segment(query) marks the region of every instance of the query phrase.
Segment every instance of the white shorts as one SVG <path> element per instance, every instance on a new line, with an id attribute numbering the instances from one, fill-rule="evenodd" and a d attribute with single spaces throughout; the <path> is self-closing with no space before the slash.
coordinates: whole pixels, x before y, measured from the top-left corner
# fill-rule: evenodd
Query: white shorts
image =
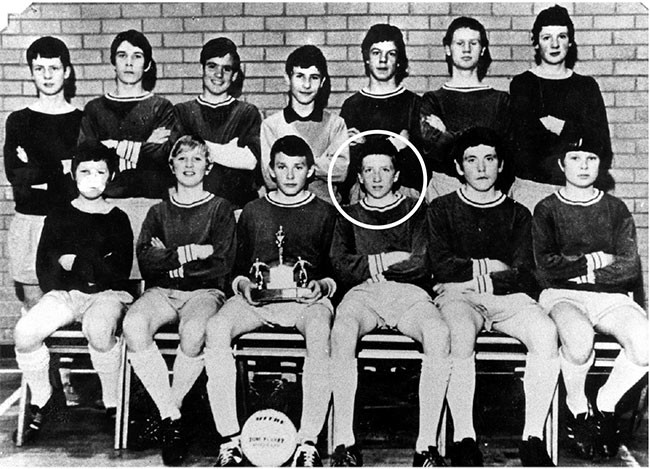
<path id="1" fill-rule="evenodd" d="M 509 191 L 509 196 L 529 209 L 531 213 L 534 213 L 534 209 L 538 202 L 550 195 L 558 191 L 561 186 L 551 184 L 541 183 L 516 177 Z"/>
<path id="2" fill-rule="evenodd" d="M 17 282 L 30 285 L 38 285 L 38 279 L 36 273 L 36 256 L 39 243 L 45 220 L 45 216 L 31 215 L 16 213 L 12 220 L 10 225 L 6 244 L 10 270 L 13 279 Z"/>
<path id="3" fill-rule="evenodd" d="M 148 311 L 156 311 L 170 308 L 177 314 L 180 320 L 187 315 L 195 315 L 212 316 L 218 311 L 225 301 L 225 294 L 217 289 L 200 289 L 188 291 L 157 287 L 153 287 L 146 290 L 135 303 L 132 308 L 144 309 Z"/>
<path id="4" fill-rule="evenodd" d="M 122 291 L 108 290 L 90 294 L 81 292 L 77 290 L 66 291 L 60 290 L 52 290 L 44 295 L 39 302 L 33 309 L 39 308 L 39 304 L 45 299 L 57 301 L 63 307 L 71 311 L 75 322 L 81 322 L 86 312 L 90 310 L 110 310 L 110 317 L 117 309 L 118 315 L 129 304 L 133 301 L 133 297 L 129 293 Z"/>
<path id="5" fill-rule="evenodd" d="M 556 305 L 560 303 L 568 303 L 576 307 L 588 318 L 592 325 L 597 325 L 605 316 L 621 307 L 627 307 L 635 309 L 645 316 L 647 315 L 646 311 L 642 308 L 630 297 L 621 293 L 610 293 L 579 290 L 563 289 L 557 289 L 551 288 L 543 291 L 540 296 L 539 301 L 544 307 L 550 310 Z"/>
<path id="6" fill-rule="evenodd" d="M 543 309 L 541 305 L 525 293 L 517 293 L 505 295 L 496 295 L 488 293 L 470 293 L 448 294 L 442 294 L 435 298 L 435 304 L 443 311 L 453 307 L 459 304 L 468 305 L 485 319 L 484 328 L 488 331 L 492 330 L 492 324 L 500 322 L 509 319 L 526 310 L 536 311 L 538 314 L 547 315 L 547 311 Z"/>
<path id="7" fill-rule="evenodd" d="M 227 300 L 223 308 L 233 308 L 239 311 L 248 311 L 254 314 L 265 324 L 270 326 L 293 327 L 305 316 L 309 314 L 310 309 L 317 306 L 324 307 L 333 315 L 334 310 L 330 300 L 325 297 L 314 303 L 284 302 L 272 303 L 256 306 L 250 304 L 240 295 L 236 295 Z"/>
<path id="8" fill-rule="evenodd" d="M 435 307 L 431 298 L 427 292 L 420 287 L 410 284 L 390 281 L 375 283 L 365 282 L 349 290 L 341 301 L 341 305 L 346 303 L 353 304 L 355 309 L 368 311 L 377 317 L 379 327 L 396 328 L 398 323 L 406 311 L 419 304 L 425 307 Z"/>

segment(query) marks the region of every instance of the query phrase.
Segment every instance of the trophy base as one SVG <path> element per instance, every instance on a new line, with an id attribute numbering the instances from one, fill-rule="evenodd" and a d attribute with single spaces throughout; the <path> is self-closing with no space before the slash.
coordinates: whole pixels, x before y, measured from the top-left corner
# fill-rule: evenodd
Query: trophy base
<path id="1" fill-rule="evenodd" d="M 260 290 L 256 289 L 251 289 L 251 296 L 253 300 L 262 303 L 294 301 L 303 297 L 312 291 L 310 289 L 302 287 L 289 287 L 291 288 L 273 289 L 264 289 Z"/>

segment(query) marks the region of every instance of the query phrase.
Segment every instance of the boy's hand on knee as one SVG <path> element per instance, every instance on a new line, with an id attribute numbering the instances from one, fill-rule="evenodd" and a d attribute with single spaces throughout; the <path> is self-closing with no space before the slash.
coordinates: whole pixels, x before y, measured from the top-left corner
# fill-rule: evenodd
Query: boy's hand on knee
<path id="1" fill-rule="evenodd" d="M 321 284 L 318 280 L 311 280 L 306 287 L 310 289 L 310 292 L 306 294 L 301 298 L 298 301 L 302 303 L 313 303 L 321 299 L 324 295 L 324 289 Z"/>
<path id="2" fill-rule="evenodd" d="M 248 303 L 254 306 L 259 306 L 260 303 L 252 299 L 251 292 L 252 288 L 256 285 L 248 279 L 241 279 L 238 285 L 238 290 L 246 300 Z"/>
<path id="3" fill-rule="evenodd" d="M 67 271 L 71 271 L 73 265 L 76 258 L 76 255 L 72 254 L 66 254 L 61 256 L 58 260 L 59 263 L 63 269 Z"/>

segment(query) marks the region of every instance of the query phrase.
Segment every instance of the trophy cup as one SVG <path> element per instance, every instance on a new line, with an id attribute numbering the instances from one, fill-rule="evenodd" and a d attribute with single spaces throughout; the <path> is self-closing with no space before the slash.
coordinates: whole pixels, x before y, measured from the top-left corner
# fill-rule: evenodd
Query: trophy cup
<path id="1" fill-rule="evenodd" d="M 313 265 L 300 257 L 293 265 L 284 263 L 284 250 L 285 234 L 281 225 L 275 235 L 278 249 L 278 263 L 270 266 L 258 259 L 252 264 L 250 271 L 251 279 L 255 284 L 255 288 L 251 290 L 251 296 L 253 300 L 263 303 L 295 300 L 304 296 L 311 291 L 307 286 L 309 282 L 307 268 Z"/>

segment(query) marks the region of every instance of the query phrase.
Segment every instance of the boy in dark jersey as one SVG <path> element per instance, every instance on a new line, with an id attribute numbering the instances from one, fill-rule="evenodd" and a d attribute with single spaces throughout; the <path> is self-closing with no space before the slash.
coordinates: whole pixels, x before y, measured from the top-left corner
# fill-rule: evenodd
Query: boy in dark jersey
<path id="1" fill-rule="evenodd" d="M 368 31 L 361 45 L 365 73 L 368 77 L 368 85 L 347 99 L 343 103 L 340 114 L 346 122 L 350 136 L 369 130 L 386 130 L 402 136 L 419 149 L 421 148 L 420 125 L 420 96 L 404 88 L 401 83 L 408 75 L 408 60 L 402 32 L 396 26 L 385 24 L 375 24 Z M 422 170 L 415 153 L 400 139 L 394 137 L 390 139 L 399 151 L 399 164 L 401 169 L 400 190 L 408 195 L 417 195 L 422 188 Z M 354 144 L 351 148 L 351 162 L 346 183 L 340 190 L 344 201 L 356 202 L 362 197 L 356 176 L 359 170 L 359 158 L 355 154 Z M 355 142 L 362 143 L 362 139 Z"/>
<path id="2" fill-rule="evenodd" d="M 81 322 L 83 332 L 88 340 L 91 361 L 100 378 L 104 404 L 109 417 L 114 416 L 118 398 L 118 381 L 122 355 L 119 341 L 115 335 L 118 323 L 127 304 L 133 299 L 125 290 L 133 258 L 133 237 L 128 218 L 124 212 L 108 203 L 103 196 L 104 189 L 114 173 L 117 163 L 114 153 L 102 146 L 80 147 L 72 163 L 72 172 L 80 195 L 70 203 L 55 209 L 47 216 L 38 249 L 36 268 L 41 288 L 46 293 L 34 307 L 18 321 L 14 334 L 17 363 L 31 391 L 30 420 L 23 435 L 23 442 L 34 441 L 46 420 L 65 404 L 63 394 L 53 390 L 49 380 L 49 352 L 43 341 L 59 328 L 74 322 Z"/>
<path id="3" fill-rule="evenodd" d="M 187 444 L 181 432 L 181 408 L 183 399 L 203 369 L 203 350 L 206 324 L 209 318 L 215 315 L 225 300 L 225 290 L 234 261 L 235 245 L 235 222 L 231 203 L 204 190 L 203 181 L 210 168 L 207 146 L 199 137 L 184 136 L 176 141 L 170 154 L 169 163 L 177 183 L 168 200 L 159 203 L 150 209 L 144 221 L 136 247 L 136 253 L 147 289 L 129 310 L 124 321 L 124 333 L 133 369 L 158 408 L 162 422 L 162 457 L 165 465 L 178 465 L 183 461 L 187 450 Z M 169 385 L 168 368 L 152 337 L 159 328 L 169 323 L 178 323 L 180 342 L 173 366 L 173 385 Z"/>
<path id="4" fill-rule="evenodd" d="M 451 451 L 451 461 L 454 466 L 482 466 L 482 455 L 477 444 L 472 415 L 476 377 L 474 351 L 476 337 L 482 329 L 499 331 L 520 340 L 527 348 L 527 360 L 523 383 L 525 398 L 525 422 L 519 449 L 523 466 L 553 466 L 542 441 L 544 425 L 556 386 L 559 369 L 556 328 L 546 312 L 533 298 L 539 293 L 533 272 L 534 266 L 530 231 L 531 215 L 526 208 L 509 198 L 496 188 L 497 180 L 504 167 L 503 149 L 498 135 L 492 129 L 472 127 L 457 139 L 454 155 L 457 171 L 464 185 L 457 191 L 432 200 L 427 215 L 430 266 L 435 280 L 435 301 L 450 329 L 452 370 L 447 391 L 447 400 L 454 423 L 454 446 Z"/>
<path id="5" fill-rule="evenodd" d="M 522 203 L 532 211 L 537 202 L 554 192 L 564 184 L 564 176 L 556 163 L 558 155 L 565 146 L 581 137 L 598 142 L 602 150 L 599 176 L 595 184 L 599 189 L 606 190 L 613 188 L 613 181 L 609 172 L 612 160 L 612 151 L 605 105 L 598 85 L 592 77 L 577 74 L 573 69 L 577 59 L 577 48 L 574 25 L 565 8 L 556 5 L 539 12 L 532 29 L 532 43 L 535 50 L 535 67 L 512 78 L 510 86 L 511 105 L 515 153 L 514 166 L 516 178 L 511 190 L 511 196 Z"/>
<path id="6" fill-rule="evenodd" d="M 12 277 L 22 291 L 22 316 L 39 300 L 42 295 L 35 269 L 37 248 L 45 217 L 51 209 L 65 205 L 73 197 L 66 183 L 65 173 L 69 172 L 71 159 L 75 150 L 82 113 L 69 103 L 67 92 L 73 79 L 73 72 L 68 48 L 60 39 L 47 36 L 35 40 L 27 49 L 26 57 L 37 93 L 37 99 L 26 108 L 11 113 L 6 122 L 4 153 L 5 172 L 13 190 L 16 214 L 12 220 L 7 238 L 7 253 Z"/>
<path id="7" fill-rule="evenodd" d="M 532 233 L 536 263 L 543 290 L 539 302 L 548 309 L 557 326 L 561 343 L 560 363 L 567 394 L 566 402 L 571 414 L 568 425 L 568 433 L 574 451 L 582 458 L 615 456 L 620 446 L 615 414 L 616 406 L 621 397 L 648 372 L 648 321 L 646 312 L 627 295 L 641 280 L 641 265 L 637 247 L 635 223 L 625 204 L 620 200 L 596 188 L 595 183 L 602 172 L 600 155 L 607 152 L 602 140 L 584 140 L 573 146 L 569 146 L 564 157 L 558 158 L 559 167 L 566 177 L 565 185 L 537 205 L 534 216 Z M 599 390 L 595 402 L 589 403 L 585 394 L 585 379 L 594 359 L 593 345 L 594 331 L 612 336 L 624 347 L 616 359 L 609 378 Z"/>
<path id="8" fill-rule="evenodd" d="M 175 105 L 175 112 L 180 134 L 196 134 L 204 139 L 210 150 L 210 158 L 213 166 L 205 181 L 205 189 L 228 200 L 238 209 L 258 196 L 257 191 L 262 184 L 260 168 L 260 129 L 261 117 L 258 109 L 254 105 L 236 99 L 241 95 L 245 73 L 241 70 L 240 59 L 236 46 L 229 38 L 222 37 L 209 40 L 202 48 L 200 57 L 203 73 L 203 90 L 201 95 L 193 100 Z"/>
<path id="9" fill-rule="evenodd" d="M 334 208 L 307 190 L 308 179 L 315 171 L 313 154 L 308 144 L 298 136 L 288 134 L 274 143 L 270 151 L 270 174 L 274 179 L 277 189 L 246 205 L 238 222 L 236 277 L 231 286 L 236 295 L 229 299 L 220 311 L 208 324 L 205 355 L 208 378 L 207 389 L 217 430 L 225 439 L 220 448 L 217 466 L 234 466 L 243 464 L 236 407 L 236 369 L 231 346 L 232 338 L 265 325 L 295 327 L 305 337 L 307 353 L 304 364 L 302 381 L 303 399 L 299 443 L 293 462 L 298 467 L 322 466 L 315 444 L 326 417 L 331 391 L 329 381 L 329 337 L 333 307 L 329 298 L 335 293 L 336 285 L 329 276 L 329 262 L 328 255 L 335 218 Z M 263 304 L 255 300 L 250 292 L 256 288 L 257 279 L 251 274 L 251 265 L 262 263 L 269 265 L 278 260 L 279 244 L 288 265 L 304 260 L 309 281 L 307 285 L 308 293 L 291 301 Z"/>
<path id="10" fill-rule="evenodd" d="M 286 77 L 289 87 L 289 104 L 284 110 L 270 116 L 263 121 L 261 131 L 262 153 L 262 169 L 266 187 L 270 190 L 277 188 L 269 173 L 270 148 L 277 139 L 288 134 L 301 136 L 310 146 L 315 156 L 315 173 L 308 190 L 325 201 L 332 203 L 327 184 L 328 173 L 332 156 L 348 138 L 347 128 L 342 118 L 325 110 L 331 90 L 331 86 L 326 60 L 320 49 L 312 45 L 306 45 L 296 49 L 288 56 L 285 66 Z M 338 197 L 338 184 L 346 179 L 349 160 L 349 153 L 346 147 L 338 156 L 332 170 L 332 179 L 334 191 Z"/>
<path id="11" fill-rule="evenodd" d="M 359 147 L 360 165 L 358 177 L 366 196 L 346 209 L 346 213 L 358 222 L 378 227 L 372 230 L 340 217 L 337 221 L 330 254 L 336 272 L 347 292 L 338 307 L 332 331 L 332 374 L 334 414 L 334 445 L 333 466 L 362 466 L 362 458 L 353 434 L 353 418 L 358 376 L 355 354 L 359 338 L 377 328 L 392 328 L 420 342 L 424 351 L 419 388 L 420 404 L 420 423 L 413 464 L 417 466 L 441 465 L 444 461 L 437 451 L 437 430 L 450 371 L 449 350 L 449 331 L 426 290 L 430 285 L 426 264 L 426 243 L 424 225 L 425 208 L 420 207 L 413 213 L 417 201 L 394 191 L 394 185 L 399 177 L 398 152 L 389 140 L 372 137 Z"/>
<path id="12" fill-rule="evenodd" d="M 427 200 L 452 192 L 460 187 L 451 153 L 455 139 L 465 130 L 477 126 L 492 128 L 499 134 L 504 142 L 508 141 L 510 124 L 509 97 L 506 92 L 496 90 L 483 82 L 492 60 L 489 49 L 489 41 L 484 26 L 474 18 L 458 17 L 451 22 L 442 41 L 449 74 L 452 78 L 438 90 L 427 92 L 422 96 L 421 109 L 421 129 L 425 154 L 428 156 L 433 170 L 427 191 Z"/>

